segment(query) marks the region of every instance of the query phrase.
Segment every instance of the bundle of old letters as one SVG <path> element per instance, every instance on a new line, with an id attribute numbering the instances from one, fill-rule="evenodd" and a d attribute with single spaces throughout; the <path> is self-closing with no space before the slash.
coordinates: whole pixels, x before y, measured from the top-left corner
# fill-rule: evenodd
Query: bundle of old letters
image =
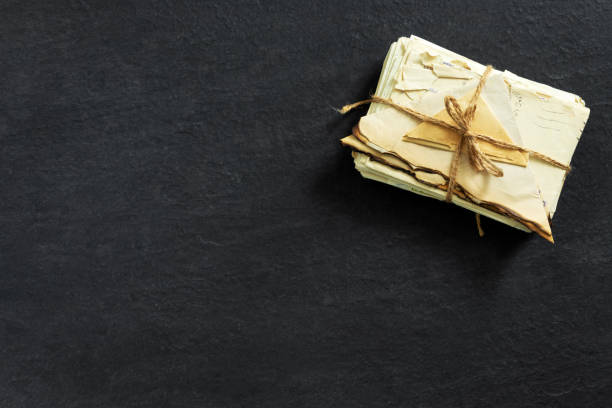
<path id="1" fill-rule="evenodd" d="M 385 60 L 375 95 L 370 99 L 345 106 L 341 111 L 346 112 L 364 103 L 371 103 L 369 111 L 354 128 L 351 135 L 342 139 L 342 143 L 352 149 L 356 169 L 365 177 L 430 197 L 451 202 L 474 212 L 526 231 L 532 231 L 553 243 L 550 221 L 555 211 L 572 156 L 589 115 L 589 110 L 578 96 L 525 79 L 506 71 L 502 72 L 480 64 L 417 37 L 403 38 L 392 44 Z"/>

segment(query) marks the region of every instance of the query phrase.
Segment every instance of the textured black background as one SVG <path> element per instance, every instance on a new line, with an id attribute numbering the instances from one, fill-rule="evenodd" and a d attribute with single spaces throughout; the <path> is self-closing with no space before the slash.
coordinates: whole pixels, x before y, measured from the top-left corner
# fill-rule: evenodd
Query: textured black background
<path id="1" fill-rule="evenodd" d="M 2 1 L 0 14 L 0 407 L 294 407 L 454 407 L 609 406 L 612 398 L 612 282 L 611 195 L 612 9 L 610 2 L 510 2 L 430 4 L 426 2 L 296 2 L 76 1 Z M 581 95 L 592 109 L 553 223 L 556 244 L 485 220 L 486 238 L 478 239 L 471 212 L 362 179 L 338 141 L 365 110 L 341 118 L 333 109 L 373 92 L 388 45 L 399 36 L 413 33 L 474 59 Z"/>

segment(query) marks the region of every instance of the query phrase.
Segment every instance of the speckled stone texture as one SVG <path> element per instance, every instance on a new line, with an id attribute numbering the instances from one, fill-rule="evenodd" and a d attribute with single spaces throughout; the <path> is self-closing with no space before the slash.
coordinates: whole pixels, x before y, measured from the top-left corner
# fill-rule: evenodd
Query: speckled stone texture
<path id="1" fill-rule="evenodd" d="M 303 2 L 85 1 L 4 1 L 0 6 L 0 352 L 0 407 L 607 407 L 612 402 L 612 238 L 611 234 L 612 80 L 612 5 L 609 1 L 561 2 L 384 2 L 307 1 Z M 473 213 L 361 178 L 339 142 L 365 110 L 341 117 L 332 108 L 363 98 L 374 89 L 387 48 L 397 37 L 413 33 L 481 62 L 581 95 L 592 109 L 554 220 L 556 245 L 484 219 L 485 239 L 478 238 Z"/>

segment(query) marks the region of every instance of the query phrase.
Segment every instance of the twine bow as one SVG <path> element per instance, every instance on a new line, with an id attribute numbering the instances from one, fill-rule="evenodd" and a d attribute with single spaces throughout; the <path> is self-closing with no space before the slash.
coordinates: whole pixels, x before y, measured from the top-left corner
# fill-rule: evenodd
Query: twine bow
<path id="1" fill-rule="evenodd" d="M 478 171 L 484 171 L 496 177 L 503 177 L 503 171 L 490 160 L 480 149 L 473 134 L 469 130 L 470 125 L 476 113 L 477 103 L 485 83 L 492 69 L 493 68 L 489 65 L 482 76 L 474 93 L 467 107 L 463 110 L 455 98 L 451 96 L 446 96 L 444 100 L 446 111 L 455 123 L 460 129 L 458 133 L 460 137 L 457 147 L 454 153 L 449 174 L 449 181 L 445 200 L 449 203 L 452 199 L 453 190 L 458 166 L 460 161 L 463 144 L 465 143 L 467 148 L 468 156 L 473 167 Z"/>
<path id="2" fill-rule="evenodd" d="M 479 134 L 470 130 L 470 126 L 476 112 L 477 102 L 488 76 L 493 69 L 489 64 L 484 72 L 467 107 L 463 110 L 454 97 L 446 96 L 444 100 L 447 113 L 452 119 L 454 123 L 450 123 L 421 113 L 410 108 L 399 105 L 388 99 L 373 96 L 372 98 L 357 102 L 343 107 L 339 112 L 344 114 L 361 105 L 374 102 L 389 105 L 402 112 L 421 120 L 455 131 L 460 137 L 457 147 L 453 154 L 449 175 L 448 185 L 445 200 L 451 202 L 463 145 L 465 144 L 471 165 L 479 172 L 484 171 L 496 177 L 503 177 L 503 171 L 497 166 L 479 149 L 478 141 L 484 141 L 501 148 L 530 154 L 556 167 L 569 171 L 570 167 L 538 152 L 515 145 L 503 142 L 485 135 Z"/>

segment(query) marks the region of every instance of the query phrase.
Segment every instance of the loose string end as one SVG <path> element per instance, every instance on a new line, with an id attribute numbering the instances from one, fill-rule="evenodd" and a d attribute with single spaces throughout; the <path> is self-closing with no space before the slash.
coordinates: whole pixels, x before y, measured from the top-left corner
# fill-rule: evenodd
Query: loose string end
<path id="1" fill-rule="evenodd" d="M 482 228 L 481 223 L 481 219 L 480 214 L 476 213 L 475 215 L 476 219 L 476 223 L 478 231 L 478 235 L 482 238 L 484 235 L 484 231 Z"/>
<path id="2" fill-rule="evenodd" d="M 346 105 L 339 109 L 335 109 L 341 114 L 345 114 L 352 110 L 354 108 L 350 105 Z"/>
<path id="3" fill-rule="evenodd" d="M 368 99 L 367 99 L 350 104 L 345 105 L 341 108 L 337 110 L 340 114 L 345 114 L 354 109 L 362 105 L 371 103 L 376 101 L 376 98 L 370 98 Z"/>

